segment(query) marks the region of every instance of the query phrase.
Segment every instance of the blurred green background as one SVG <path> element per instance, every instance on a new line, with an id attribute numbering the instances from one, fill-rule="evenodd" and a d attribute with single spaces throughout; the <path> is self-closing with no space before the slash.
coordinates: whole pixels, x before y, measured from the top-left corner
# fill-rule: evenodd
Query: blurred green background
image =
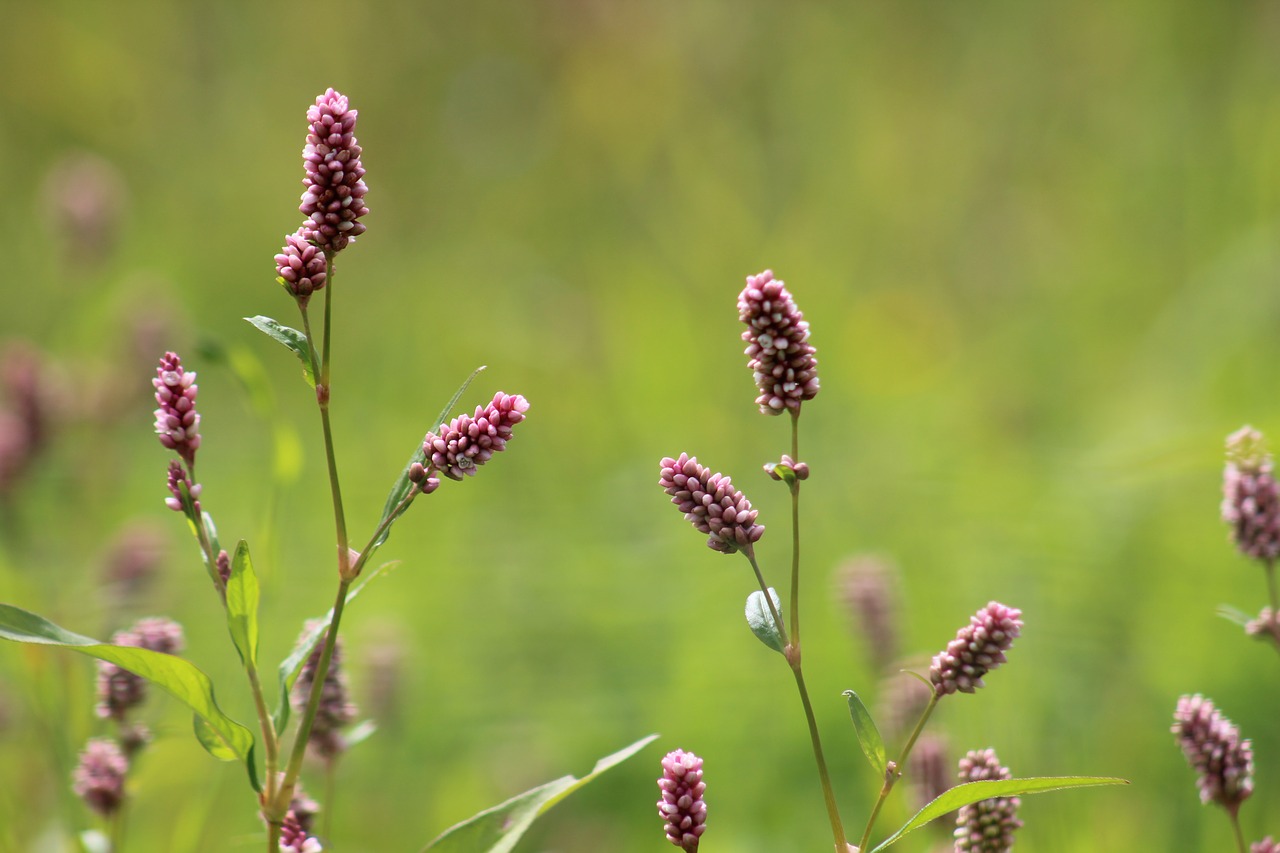
<path id="1" fill-rule="evenodd" d="M 931 656 L 990 598 L 1024 609 L 1025 634 L 985 691 L 944 702 L 935 719 L 956 752 L 991 745 L 1017 774 L 1119 774 L 1134 785 L 1026 798 L 1019 850 L 1229 850 L 1225 817 L 1198 802 L 1193 777 L 1167 729 L 1179 694 L 1204 691 L 1254 740 L 1257 792 L 1241 813 L 1250 840 L 1280 831 L 1280 676 L 1275 653 L 1214 614 L 1220 602 L 1254 613 L 1266 600 L 1261 570 L 1234 554 L 1218 515 L 1223 437 L 1246 422 L 1280 436 L 1280 6 L 1270 2 L 836 2 L 216 3 L 52 3 L 10 7 L 0 37 L 9 182 L 0 338 L 36 349 L 56 412 L 48 444 L 7 493 L 0 597 L 96 637 L 158 612 L 185 623 L 189 657 L 214 677 L 225 707 L 247 723 L 253 714 L 217 605 L 180 518 L 163 507 L 166 455 L 151 435 L 150 371 L 167 348 L 200 373 L 204 501 L 226 540 L 249 538 L 264 585 L 263 660 L 277 661 L 334 594 L 333 535 L 316 415 L 294 359 L 240 319 L 258 313 L 296 323 L 296 310 L 273 282 L 272 256 L 297 224 L 306 107 L 329 85 L 351 97 L 368 175 L 368 232 L 340 258 L 336 283 L 335 429 L 351 528 L 367 536 L 390 483 L 444 401 L 474 366 L 488 364 L 461 409 L 507 390 L 533 402 L 508 453 L 466 484 L 448 483 L 401 522 L 381 556 L 404 564 L 351 607 L 344 636 L 354 697 L 381 729 L 342 761 L 331 840 L 342 851 L 415 850 L 456 820 L 657 731 L 658 743 L 557 807 L 518 849 L 532 851 L 667 850 L 654 808 L 660 755 L 679 746 L 704 756 L 711 817 L 703 851 L 826 850 L 831 845 L 802 715 L 787 668 L 744 629 L 741 604 L 754 585 L 746 561 L 711 553 L 656 488 L 659 458 L 685 451 L 734 476 L 770 528 L 759 548 L 769 582 L 786 586 L 788 500 L 759 468 L 787 449 L 787 421 L 757 415 L 734 305 L 744 277 L 770 266 L 787 282 L 812 325 L 824 391 L 804 409 L 801 450 L 814 472 L 804 492 L 805 664 L 847 824 L 860 828 L 877 786 L 857 750 L 841 689 L 882 692 L 838 580 L 851 554 L 882 553 L 899 567 L 901 650 Z M 93 819 L 65 789 L 83 739 L 99 731 L 88 658 L 0 646 L 0 849 L 58 851 Z M 159 737 L 132 779 L 131 850 L 257 850 L 260 832 L 242 769 L 204 756 L 178 703 L 157 697 L 148 716 Z M 142 541 L 158 555 L 159 573 L 140 596 L 103 592 L 111 554 Z M 905 788 L 880 824 L 885 831 L 911 807 Z M 946 837 L 919 832 L 899 849 L 928 850 Z"/>

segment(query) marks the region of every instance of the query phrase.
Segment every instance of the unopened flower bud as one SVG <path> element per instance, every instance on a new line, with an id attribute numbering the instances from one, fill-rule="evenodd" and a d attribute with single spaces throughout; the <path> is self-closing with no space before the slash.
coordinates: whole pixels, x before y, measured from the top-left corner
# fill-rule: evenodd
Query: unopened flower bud
<path id="1" fill-rule="evenodd" d="M 316 242 L 321 249 L 330 253 L 339 251 L 365 231 L 365 225 L 358 220 L 369 212 L 364 200 L 367 190 L 361 158 L 362 150 L 354 134 L 358 111 L 349 108 L 348 99 L 330 87 L 307 112 L 309 131 L 303 153 L 306 174 L 300 210 L 307 217 Z"/>
<path id="2" fill-rule="evenodd" d="M 1013 833 L 1023 825 L 1015 814 L 1021 802 L 1019 797 L 996 797 L 961 807 L 956 818 L 957 826 L 954 835 L 956 853 L 971 851 L 978 853 L 1005 853 L 1013 848 Z M 986 749 L 979 751 L 970 751 L 959 763 L 959 777 L 962 782 L 1011 779 L 1013 774 L 1001 764 L 994 750 Z"/>
<path id="3" fill-rule="evenodd" d="M 313 292 L 323 289 L 327 276 L 327 263 L 323 251 L 315 245 L 316 233 L 307 225 L 303 225 L 293 234 L 287 236 L 281 252 L 274 257 L 278 278 L 289 294 L 298 300 L 300 305 L 305 306 Z"/>
<path id="4" fill-rule="evenodd" d="M 659 483 L 688 521 L 699 531 L 709 535 L 708 546 L 723 553 L 731 553 L 751 547 L 762 536 L 765 527 L 755 522 L 758 514 L 743 493 L 734 488 L 730 478 L 700 465 L 695 458 L 682 453 L 678 459 L 662 458 Z"/>
<path id="5" fill-rule="evenodd" d="M 119 810 L 125 795 L 124 782 L 128 769 L 128 761 L 115 742 L 109 739 L 94 738 L 88 741 L 80 756 L 79 762 L 73 773 L 73 791 L 93 810 L 104 817 L 109 818 Z"/>
<path id="6" fill-rule="evenodd" d="M 1231 535 L 1238 549 L 1247 556 L 1268 563 L 1275 561 L 1280 554 L 1280 489 L 1273 474 L 1273 459 L 1266 451 L 1262 434 L 1247 425 L 1227 438 L 1227 462 L 1224 470 L 1222 512 L 1223 520 L 1232 527 Z"/>
<path id="7" fill-rule="evenodd" d="M 1172 732 L 1176 735 L 1186 758 L 1198 775 L 1201 803 L 1215 802 L 1234 815 L 1242 802 L 1251 795 L 1253 788 L 1253 762 L 1251 741 L 1241 739 L 1238 728 L 1218 711 L 1211 700 L 1198 694 L 1180 696 L 1175 712 Z"/>
<path id="8" fill-rule="evenodd" d="M 674 845 L 683 849 L 687 853 L 697 853 L 700 837 L 705 833 L 707 808 L 703 797 L 706 786 L 703 781 L 703 761 L 695 754 L 678 749 L 667 754 L 662 761 L 663 775 L 658 781 L 661 797 L 657 804 L 659 816 L 664 820 L 667 839 Z"/>
<path id="9" fill-rule="evenodd" d="M 938 696 L 959 692 L 973 693 L 976 688 L 984 686 L 983 676 L 1006 660 L 1004 652 L 1010 648 L 1015 638 L 1019 636 L 1022 625 L 1020 610 L 993 601 L 970 618 L 970 624 L 961 629 L 945 650 L 933 658 L 930 675 Z"/>
<path id="10" fill-rule="evenodd" d="M 745 351 L 760 393 L 756 401 L 762 413 L 776 415 L 788 410 L 798 412 L 802 402 L 814 398 L 819 390 L 815 349 L 809 342 L 809 326 L 783 282 L 774 278 L 772 270 L 766 270 L 758 275 L 746 277 L 746 286 L 738 297 L 739 319 L 748 326 L 742 337 L 748 344 Z"/>
<path id="11" fill-rule="evenodd" d="M 193 469 L 195 454 L 201 442 L 199 431 L 200 418 L 195 404 L 198 387 L 195 383 L 196 373 L 184 371 L 180 357 L 176 353 L 167 352 L 161 359 L 152 383 L 156 390 L 155 399 L 159 406 L 155 411 L 155 431 L 163 446 L 178 453 L 189 469 Z"/>
<path id="12" fill-rule="evenodd" d="M 424 439 L 423 450 L 426 460 L 426 477 L 419 482 L 420 488 L 427 494 L 436 487 L 429 480 L 437 472 L 453 480 L 462 480 L 464 476 L 474 476 L 478 467 L 484 464 L 496 453 L 504 450 L 515 425 L 525 419 L 530 403 L 522 396 L 498 392 L 487 406 L 476 408 L 474 415 L 463 415 L 454 419 L 447 425 L 441 425 L 438 432 L 429 432 Z"/>

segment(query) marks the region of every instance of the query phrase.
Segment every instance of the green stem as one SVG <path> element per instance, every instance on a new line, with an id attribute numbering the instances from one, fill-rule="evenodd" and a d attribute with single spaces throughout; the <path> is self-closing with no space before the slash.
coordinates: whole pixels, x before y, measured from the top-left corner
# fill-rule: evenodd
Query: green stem
<path id="1" fill-rule="evenodd" d="M 859 851 L 866 851 L 876 820 L 890 792 L 899 778 L 913 748 L 938 702 L 938 694 L 933 691 L 929 702 L 911 733 L 896 763 L 886 771 L 881 790 L 872 810 L 858 846 Z"/>
<path id="2" fill-rule="evenodd" d="M 1248 853 L 1248 848 L 1238 818 L 1238 806 L 1227 810 L 1232 827 L 1236 843 L 1237 850 L 1241 853 Z"/>
<path id="3" fill-rule="evenodd" d="M 1277 650 L 1280 651 L 1280 594 L 1278 594 L 1275 573 L 1275 565 L 1274 560 L 1267 560 L 1265 568 L 1271 611 L 1269 622 L 1269 629 Z"/>
<path id="4" fill-rule="evenodd" d="M 335 807 L 336 771 L 337 755 L 326 762 L 325 791 L 323 805 L 321 835 L 327 845 L 332 833 L 332 820 Z"/>
<path id="5" fill-rule="evenodd" d="M 329 669 L 351 580 L 340 579 L 337 596 L 333 608 L 333 616 L 325 636 L 320 658 L 317 665 L 306 707 L 301 717 L 299 726 L 280 789 L 276 796 L 274 813 L 282 817 L 288 809 L 305 754 L 312 726 L 322 696 L 324 683 Z"/>
<path id="6" fill-rule="evenodd" d="M 790 614 L 793 643 L 798 650 L 800 646 L 800 629 L 799 610 L 800 588 L 800 552 L 799 503 L 800 481 L 793 478 L 790 483 L 792 518 L 792 560 L 791 583 Z M 791 412 L 791 457 L 793 461 L 799 461 L 798 450 L 798 425 L 799 411 L 794 409 Z"/>

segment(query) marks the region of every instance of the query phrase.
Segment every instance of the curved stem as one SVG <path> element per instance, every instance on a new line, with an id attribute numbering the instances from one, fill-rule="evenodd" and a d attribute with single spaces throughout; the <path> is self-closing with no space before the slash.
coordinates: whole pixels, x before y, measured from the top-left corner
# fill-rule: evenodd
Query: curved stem
<path id="1" fill-rule="evenodd" d="M 1280 594 L 1278 594 L 1275 573 L 1275 560 L 1267 560 L 1265 566 L 1271 612 L 1268 627 L 1276 647 L 1280 652 Z"/>
<path id="2" fill-rule="evenodd" d="M 1248 853 L 1248 846 L 1244 837 L 1238 818 L 1238 807 L 1227 810 L 1229 816 L 1233 831 L 1237 849 L 1241 853 Z"/>
<path id="3" fill-rule="evenodd" d="M 847 841 L 826 764 L 815 717 L 804 680 L 798 658 L 792 665 L 792 670 L 802 702 L 805 713 L 822 789 L 837 853 L 847 853 Z"/>
<path id="4" fill-rule="evenodd" d="M 913 748 L 938 702 L 938 693 L 933 692 L 929 702 L 917 722 L 893 767 L 887 770 L 880 792 L 871 812 L 858 846 L 859 851 L 866 850 L 876 820 L 890 792 L 899 778 Z"/>
<path id="5" fill-rule="evenodd" d="M 742 552 L 748 559 L 753 569 L 760 589 L 779 633 L 779 637 L 785 649 L 791 647 L 786 628 L 782 620 L 764 579 L 755 557 L 753 545 L 748 545 Z"/>
<path id="6" fill-rule="evenodd" d="M 792 518 L 792 557 L 790 614 L 793 643 L 799 650 L 800 642 L 799 598 L 800 594 L 800 555 L 799 506 L 800 480 L 792 479 L 790 483 Z M 799 462 L 798 447 L 798 425 L 799 411 L 794 409 L 791 412 L 791 459 Z"/>

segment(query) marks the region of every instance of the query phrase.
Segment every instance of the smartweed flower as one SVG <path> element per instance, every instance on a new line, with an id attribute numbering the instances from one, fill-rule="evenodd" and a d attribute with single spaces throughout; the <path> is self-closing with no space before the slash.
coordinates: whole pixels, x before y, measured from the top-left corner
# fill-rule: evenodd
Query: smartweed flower
<path id="1" fill-rule="evenodd" d="M 1019 797 L 996 797 L 961 807 L 956 818 L 955 851 L 975 851 L 979 853 L 1003 853 L 1012 849 L 1014 832 L 1023 825 L 1016 815 L 1020 802 Z M 987 749 L 979 751 L 970 751 L 959 763 L 959 777 L 962 782 L 1011 779 L 1012 775 L 1009 770 L 1001 765 L 994 750 Z"/>
<path id="2" fill-rule="evenodd" d="M 474 476 L 476 469 L 505 448 L 513 427 L 524 419 L 530 403 L 522 396 L 498 392 L 486 407 L 477 407 L 473 416 L 463 415 L 455 418 L 447 425 L 440 425 L 439 433 L 431 432 L 424 437 L 423 450 L 426 460 L 420 486 L 424 492 L 429 491 L 431 477 L 437 472 L 453 480 L 462 480 L 464 476 Z"/>
<path id="3" fill-rule="evenodd" d="M 167 473 L 167 487 L 171 497 L 165 498 L 165 504 L 174 511 L 184 512 L 183 485 L 190 498 L 194 513 L 198 517 L 201 511 L 198 498 L 203 488 L 199 484 L 193 483 L 183 465 L 178 460 L 171 460 Z"/>
<path id="4" fill-rule="evenodd" d="M 706 787 L 703 781 L 703 761 L 695 754 L 678 749 L 667 754 L 662 760 L 663 776 L 657 780 L 662 798 L 657 802 L 658 814 L 664 820 L 667 839 L 674 845 L 683 849 L 687 853 L 697 853 L 699 840 L 705 830 L 707 808 L 703 796 Z"/>
<path id="5" fill-rule="evenodd" d="M 772 270 L 766 270 L 758 275 L 747 277 L 745 287 L 738 298 L 739 318 L 749 327 L 741 336 L 748 345 L 745 350 L 760 393 L 756 401 L 762 413 L 776 416 L 786 410 L 798 412 L 802 402 L 814 398 L 819 390 L 815 349 L 809 342 L 809 326 L 783 282 L 774 278 Z"/>
<path id="6" fill-rule="evenodd" d="M 156 389 L 155 398 L 159 406 L 155 411 L 155 431 L 162 445 L 168 449 L 175 451 L 185 462 L 189 472 L 193 470 L 195 454 L 201 442 L 199 431 L 200 418 L 195 405 L 198 387 L 195 383 L 196 373 L 184 371 L 180 357 L 176 353 L 167 352 L 160 360 L 156 378 L 151 381 Z"/>
<path id="7" fill-rule="evenodd" d="M 869 658 L 879 671 L 887 671 L 898 654 L 898 626 L 900 621 L 895 573 L 886 562 L 875 557 L 863 556 L 852 559 L 842 566 L 838 574 L 842 596 L 855 628 L 863 636 Z"/>
<path id="8" fill-rule="evenodd" d="M 319 853 L 324 849 L 319 841 L 310 835 L 307 829 L 301 826 L 298 819 L 293 810 L 289 810 L 286 814 L 282 824 L 279 845 L 280 853 Z"/>
<path id="9" fill-rule="evenodd" d="M 351 702 L 345 674 L 342 670 L 342 642 L 339 636 L 335 643 L 325 679 L 321 687 L 320 699 L 309 736 L 308 746 L 318 757 L 330 762 L 346 750 L 346 743 L 340 730 L 353 722 L 358 708 Z M 311 695 L 322 651 L 322 644 L 318 642 L 304 664 L 293 689 L 291 698 L 295 711 L 302 716 Z M 304 627 L 300 640 L 305 640 L 318 624 L 312 620 Z"/>
<path id="10" fill-rule="evenodd" d="M 1280 841 L 1274 841 L 1270 835 L 1262 840 L 1251 844 L 1250 853 L 1280 853 Z"/>
<path id="11" fill-rule="evenodd" d="M 709 535 L 708 546 L 723 553 L 731 553 L 751 547 L 762 536 L 765 527 L 755 522 L 758 514 L 744 495 L 733 487 L 730 478 L 719 473 L 711 473 L 709 469 L 699 464 L 695 458 L 682 453 L 678 459 L 662 458 L 659 483 L 685 517 L 698 531 Z"/>
<path id="12" fill-rule="evenodd" d="M 360 159 L 362 151 L 354 134 L 358 111 L 350 109 L 347 97 L 329 88 L 308 111 L 309 131 L 303 153 L 306 174 L 300 210 L 307 218 L 316 243 L 323 251 L 330 254 L 339 251 L 365 231 L 365 226 L 357 220 L 369 212 L 364 200 L 368 188 L 363 179 L 365 172 Z"/>
<path id="13" fill-rule="evenodd" d="M 125 795 L 124 782 L 128 769 L 128 761 L 116 743 L 109 739 L 96 738 L 89 740 L 80 755 L 79 762 L 73 773 L 72 789 L 92 810 L 104 817 L 112 817 L 120 807 Z"/>
<path id="14" fill-rule="evenodd" d="M 1273 475 L 1273 459 L 1266 451 L 1262 434 L 1247 425 L 1227 438 L 1227 462 L 1224 470 L 1222 512 L 1223 520 L 1232 527 L 1232 539 L 1242 554 L 1270 564 L 1280 555 L 1280 490 Z"/>
<path id="15" fill-rule="evenodd" d="M 287 236 L 281 253 L 274 256 L 279 281 L 292 296 L 304 307 L 312 294 L 325 286 L 327 274 L 327 264 L 323 251 L 315 244 L 316 232 L 305 223 L 293 234 Z"/>
<path id="16" fill-rule="evenodd" d="M 938 697 L 958 692 L 972 693 L 979 687 L 984 687 L 983 676 L 1006 660 L 1005 653 L 1019 635 L 1022 624 L 1020 610 L 993 601 L 970 618 L 970 624 L 962 628 L 944 650 L 933 658 L 930 673 Z"/>
<path id="17" fill-rule="evenodd" d="M 1197 694 L 1192 696 L 1184 695 L 1178 701 L 1171 730 L 1176 735 L 1186 758 L 1199 777 L 1197 781 L 1202 803 L 1217 803 L 1234 816 L 1243 802 L 1251 795 L 1253 764 L 1251 741 L 1240 739 L 1239 729 L 1218 711 L 1211 700 Z"/>

